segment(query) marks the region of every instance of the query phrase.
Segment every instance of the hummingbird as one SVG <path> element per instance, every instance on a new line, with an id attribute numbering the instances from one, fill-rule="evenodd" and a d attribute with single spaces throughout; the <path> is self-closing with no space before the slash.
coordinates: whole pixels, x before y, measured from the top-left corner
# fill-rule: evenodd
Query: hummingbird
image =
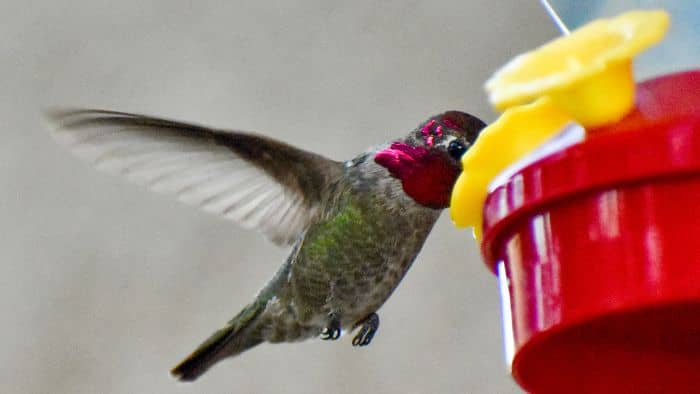
<path id="1" fill-rule="evenodd" d="M 479 118 L 463 112 L 449 111 L 429 118 L 402 138 L 376 146 L 347 161 L 336 161 L 256 133 L 221 129 L 144 115 L 104 110 L 78 110 L 54 110 L 48 114 L 55 139 L 67 145 L 77 155 L 91 161 L 100 169 L 121 175 L 156 192 L 169 193 L 184 202 L 223 216 L 247 228 L 256 229 L 277 245 L 291 247 L 291 253 L 273 277 L 239 313 L 171 370 L 171 374 L 182 381 L 194 381 L 220 360 L 235 356 L 261 343 L 294 342 L 316 337 L 335 341 L 344 333 L 357 330 L 351 345 L 364 346 L 369 345 L 379 328 L 378 310 L 391 295 L 411 266 L 443 209 L 449 206 L 450 194 L 461 168 L 460 158 L 474 142 L 485 125 Z"/>

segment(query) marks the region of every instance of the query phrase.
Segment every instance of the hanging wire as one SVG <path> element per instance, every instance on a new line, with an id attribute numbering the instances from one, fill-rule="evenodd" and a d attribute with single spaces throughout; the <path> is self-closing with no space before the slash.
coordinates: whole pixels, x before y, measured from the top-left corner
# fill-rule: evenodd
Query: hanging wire
<path id="1" fill-rule="evenodd" d="M 551 5 L 548 0 L 540 0 L 541 4 L 554 22 L 563 35 L 567 35 L 571 33 L 562 20 Z"/>

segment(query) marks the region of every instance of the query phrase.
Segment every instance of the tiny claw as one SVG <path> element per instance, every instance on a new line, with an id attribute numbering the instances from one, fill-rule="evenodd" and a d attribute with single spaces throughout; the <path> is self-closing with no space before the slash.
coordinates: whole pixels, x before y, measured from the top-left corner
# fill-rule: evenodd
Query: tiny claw
<path id="1" fill-rule="evenodd" d="M 356 327 L 361 325 L 360 329 L 356 336 L 354 337 L 352 342 L 353 346 L 366 346 L 370 344 L 374 336 L 378 330 L 379 324 L 379 317 L 376 313 L 372 313 L 366 318 L 362 321 L 356 324 Z"/>
<path id="2" fill-rule="evenodd" d="M 338 329 L 331 329 L 325 328 L 321 334 L 321 339 L 324 340 L 335 340 L 339 339 L 341 331 Z"/>
<path id="3" fill-rule="evenodd" d="M 341 326 L 339 321 L 335 313 L 331 313 L 329 316 L 329 320 L 328 327 L 324 328 L 321 334 L 321 340 L 336 340 L 340 338 L 341 334 Z"/>

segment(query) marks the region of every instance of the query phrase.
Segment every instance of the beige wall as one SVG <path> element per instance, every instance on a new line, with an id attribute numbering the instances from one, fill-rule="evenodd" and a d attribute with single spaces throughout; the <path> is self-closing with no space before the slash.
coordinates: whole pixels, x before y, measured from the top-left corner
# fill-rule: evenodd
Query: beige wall
<path id="1" fill-rule="evenodd" d="M 557 34 L 536 1 L 254 1 L 202 2 L 170 1 L 6 1 L 0 7 L 0 126 L 0 306 L 5 316 L 0 327 L 0 392 L 35 393 L 358 393 L 518 393 L 508 376 L 502 358 L 497 292 L 494 278 L 487 272 L 467 231 L 456 231 L 445 214 L 406 279 L 380 313 L 383 325 L 370 348 L 355 350 L 347 337 L 335 344 L 317 340 L 293 345 L 265 345 L 217 367 L 194 385 L 182 385 L 169 378 L 168 369 L 242 306 L 273 273 L 287 253 L 229 223 L 92 170 L 52 142 L 39 116 L 41 108 L 50 105 L 102 107 L 156 114 L 218 126 L 256 130 L 342 160 L 372 145 L 399 136 L 427 117 L 445 109 L 462 109 L 493 120 L 480 86 L 492 70 L 512 56 Z"/>

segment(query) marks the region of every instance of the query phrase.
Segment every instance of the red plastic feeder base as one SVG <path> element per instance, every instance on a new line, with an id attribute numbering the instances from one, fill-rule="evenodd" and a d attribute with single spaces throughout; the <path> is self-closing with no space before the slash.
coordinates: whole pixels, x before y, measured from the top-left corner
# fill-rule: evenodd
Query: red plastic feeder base
<path id="1" fill-rule="evenodd" d="M 637 110 L 617 124 L 594 132 L 586 141 L 525 167 L 489 195 L 485 208 L 483 253 L 494 272 L 498 263 L 504 263 L 508 284 L 512 323 L 514 350 L 512 373 L 525 390 L 535 393 L 700 393 L 700 72 L 686 72 L 655 79 L 638 85 Z"/>

